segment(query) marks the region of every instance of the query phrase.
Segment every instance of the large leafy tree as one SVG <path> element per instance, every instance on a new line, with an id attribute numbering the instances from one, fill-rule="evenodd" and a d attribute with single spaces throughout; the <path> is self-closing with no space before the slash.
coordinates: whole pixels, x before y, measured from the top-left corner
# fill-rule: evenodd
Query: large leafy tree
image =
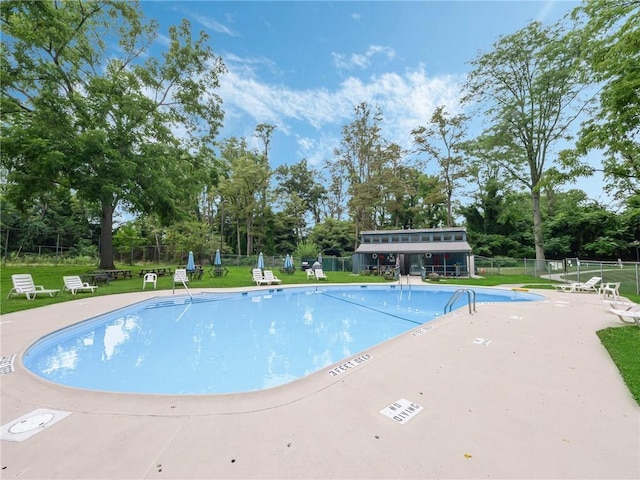
<path id="1" fill-rule="evenodd" d="M 489 125 L 475 143 L 475 149 L 478 156 L 489 162 L 497 162 L 508 175 L 527 189 L 530 194 L 533 214 L 533 231 L 536 259 L 541 260 L 545 258 L 542 218 L 540 201 L 542 187 L 551 180 L 549 168 L 558 157 L 553 154 L 569 136 L 571 126 L 587 104 L 582 66 L 579 56 L 579 45 L 565 36 L 561 26 L 546 27 L 536 21 L 512 35 L 502 37 L 495 43 L 492 51 L 481 54 L 471 62 L 473 68 L 466 82 L 467 101 L 475 103 Z"/>
<path id="2" fill-rule="evenodd" d="M 386 194 L 384 186 L 387 167 L 392 159 L 399 153 L 395 145 L 389 145 L 382 136 L 381 131 L 382 113 L 377 107 L 374 111 L 364 102 L 354 107 L 355 118 L 353 122 L 343 126 L 341 144 L 334 152 L 335 159 L 332 171 L 332 180 L 338 181 L 336 185 L 330 187 L 330 192 L 334 194 L 342 189 L 343 184 L 348 195 L 347 203 L 351 217 L 355 224 L 355 232 L 354 247 L 357 246 L 360 231 L 367 230 L 373 230 L 378 224 L 376 220 L 384 206 Z"/>
<path id="3" fill-rule="evenodd" d="M 315 225 L 322 221 L 322 205 L 326 198 L 328 192 L 323 184 L 323 177 L 320 171 L 308 165 L 307 159 L 303 159 L 299 162 L 291 165 L 282 165 L 276 168 L 275 175 L 278 182 L 276 190 L 279 199 L 282 199 L 283 206 L 303 223 L 305 214 L 310 214 L 312 220 Z M 304 223 L 298 228 L 301 233 L 304 227 Z"/>
<path id="4" fill-rule="evenodd" d="M 448 114 L 444 106 L 437 106 L 426 126 L 420 126 L 411 132 L 420 152 L 428 154 L 428 160 L 432 159 L 438 164 L 438 173 L 441 179 L 446 196 L 447 212 L 447 226 L 454 226 L 453 203 L 453 195 L 459 186 L 461 179 L 465 176 L 467 171 L 462 154 L 462 147 L 465 141 L 467 117 L 462 114 L 454 115 Z"/>
<path id="5" fill-rule="evenodd" d="M 101 212 L 101 239 L 100 268 L 113 268 L 113 215 L 118 207 L 134 212 L 155 212 L 166 221 L 180 212 L 179 199 L 191 193 L 186 178 L 196 171 L 194 154 L 216 135 L 222 116 L 219 99 L 212 94 L 225 67 L 208 46 L 205 34 L 193 40 L 188 22 L 170 28 L 168 46 L 160 58 L 150 55 L 158 31 L 156 22 L 144 23 L 136 3 L 115 1 L 50 1 L 39 2 L 8 1 L 0 3 L 0 14 L 4 35 L 0 68 L 2 96 L 2 163 L 7 172 L 8 192 L 18 205 L 28 205 L 35 196 L 56 189 L 72 189 L 81 201 L 98 206 Z"/>
<path id="6" fill-rule="evenodd" d="M 574 160 L 573 155 L 584 155 L 591 150 L 596 150 L 603 155 L 602 167 L 607 181 L 606 189 L 622 198 L 630 194 L 640 194 L 640 0 L 587 0 L 572 13 L 579 26 L 573 33 L 583 46 L 581 53 L 591 70 L 594 84 L 601 86 L 597 111 L 582 126 L 576 149 L 567 155 L 567 160 Z M 585 165 L 587 171 L 593 168 Z"/>
<path id="7" fill-rule="evenodd" d="M 220 158 L 225 166 L 226 175 L 220 180 L 219 187 L 220 194 L 224 200 L 226 215 L 231 216 L 235 224 L 236 237 L 235 242 L 237 253 L 241 255 L 244 244 L 246 254 L 251 255 L 255 253 L 254 242 L 256 217 L 266 215 L 261 206 L 263 202 L 262 197 L 267 190 L 271 178 L 272 172 L 264 156 L 257 152 L 249 149 L 244 138 L 231 137 L 220 143 Z M 246 238 L 243 243 L 242 232 Z"/>

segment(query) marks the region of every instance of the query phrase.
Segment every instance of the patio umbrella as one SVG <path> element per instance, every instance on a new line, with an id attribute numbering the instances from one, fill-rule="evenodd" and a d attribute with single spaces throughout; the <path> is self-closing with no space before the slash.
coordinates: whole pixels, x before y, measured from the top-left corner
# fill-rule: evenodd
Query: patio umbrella
<path id="1" fill-rule="evenodd" d="M 257 268 L 259 268 L 262 270 L 264 270 L 264 259 L 263 254 L 264 253 L 260 252 L 258 258 Z"/>
<path id="2" fill-rule="evenodd" d="M 221 258 L 219 249 L 217 249 L 216 252 L 214 261 L 214 265 L 217 266 L 221 266 Z"/>
<path id="3" fill-rule="evenodd" d="M 318 260 L 317 258 L 318 264 L 319 262 L 321 266 L 323 261 L 322 257 L 322 253 L 319 253 L 318 256 Z"/>
<path id="4" fill-rule="evenodd" d="M 293 263 L 290 255 L 288 254 L 286 254 L 284 265 L 285 270 L 291 270 L 293 267 Z"/>
<path id="5" fill-rule="evenodd" d="M 192 251 L 189 251 L 188 260 L 186 268 L 189 271 L 195 271 L 195 267 L 194 256 Z"/>

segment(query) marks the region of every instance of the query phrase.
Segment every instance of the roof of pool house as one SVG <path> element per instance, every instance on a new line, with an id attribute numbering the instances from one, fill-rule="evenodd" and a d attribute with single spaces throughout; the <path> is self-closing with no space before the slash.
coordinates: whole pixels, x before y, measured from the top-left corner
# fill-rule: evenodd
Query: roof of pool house
<path id="1" fill-rule="evenodd" d="M 471 248 L 466 239 L 466 229 L 462 227 L 448 227 L 446 228 L 411 229 L 363 231 L 360 233 L 361 243 L 355 252 L 364 254 L 375 253 L 423 253 L 452 252 L 471 253 Z"/>

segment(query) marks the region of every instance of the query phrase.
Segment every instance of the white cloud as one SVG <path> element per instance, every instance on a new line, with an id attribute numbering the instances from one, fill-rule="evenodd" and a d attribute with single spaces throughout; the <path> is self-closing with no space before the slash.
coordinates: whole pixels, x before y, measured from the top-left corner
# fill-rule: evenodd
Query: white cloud
<path id="1" fill-rule="evenodd" d="M 309 165 L 314 168 L 321 170 L 325 162 L 332 159 L 334 150 L 340 144 L 340 139 L 338 135 L 330 132 L 318 132 L 318 136 L 313 138 L 297 136 L 297 142 L 298 148 L 296 152 L 297 158 L 301 159 L 303 158 L 307 159 Z"/>
<path id="2" fill-rule="evenodd" d="M 371 65 L 373 57 L 377 55 L 382 55 L 389 59 L 393 59 L 396 55 L 395 50 L 389 47 L 375 45 L 371 45 L 365 53 L 354 53 L 350 56 L 340 53 L 332 52 L 333 61 L 335 66 L 339 69 L 344 70 L 350 70 L 356 68 L 363 69 Z"/>
<path id="3" fill-rule="evenodd" d="M 206 28 L 211 30 L 215 32 L 225 34 L 234 37 L 239 36 L 233 30 L 211 18 L 201 15 L 191 13 L 190 15 L 196 22 L 200 24 Z"/>
<path id="4" fill-rule="evenodd" d="M 462 78 L 450 75 L 429 77 L 422 66 L 402 74 L 389 72 L 362 79 L 354 77 L 346 78 L 335 90 L 323 89 L 296 90 L 283 85 L 263 83 L 255 76 L 247 72 L 248 64 L 238 64 L 229 62 L 229 72 L 221 77 L 219 94 L 222 99 L 226 117 L 225 122 L 239 120 L 242 116 L 250 117 L 252 126 L 266 122 L 276 125 L 279 132 L 295 137 L 300 155 L 316 166 L 332 156 L 333 150 L 339 143 L 341 126 L 353 120 L 353 107 L 365 101 L 372 107 L 379 106 L 383 114 L 383 134 L 386 139 L 407 148 L 411 145 L 411 130 L 427 122 L 436 106 L 444 104 L 451 113 L 459 112 L 459 86 Z"/>

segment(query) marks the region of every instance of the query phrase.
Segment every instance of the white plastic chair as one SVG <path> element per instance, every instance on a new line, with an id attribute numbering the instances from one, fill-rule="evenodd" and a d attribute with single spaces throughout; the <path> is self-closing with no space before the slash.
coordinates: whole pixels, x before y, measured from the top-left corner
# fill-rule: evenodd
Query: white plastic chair
<path id="1" fill-rule="evenodd" d="M 269 284 L 281 284 L 282 280 L 275 276 L 271 270 L 264 270 L 264 281 L 266 281 L 268 285 Z"/>
<path id="2" fill-rule="evenodd" d="M 7 298 L 9 298 L 13 295 L 25 295 L 28 300 L 34 300 L 38 294 L 47 294 L 51 297 L 53 297 L 61 290 L 57 289 L 46 289 L 40 285 L 35 285 L 31 274 L 14 274 L 12 277 L 13 287 L 9 292 Z"/>
<path id="3" fill-rule="evenodd" d="M 327 275 L 323 272 L 323 269 L 321 269 L 317 268 L 315 271 L 315 275 L 316 279 L 321 280 L 328 280 L 328 279 Z"/>
<path id="4" fill-rule="evenodd" d="M 156 289 L 157 283 L 157 274 L 153 273 L 147 273 L 144 275 L 143 282 L 143 291 L 145 288 L 147 283 L 153 284 L 153 288 Z"/>
<path id="5" fill-rule="evenodd" d="M 605 299 L 610 296 L 616 301 L 619 297 L 619 289 L 621 282 L 610 282 L 602 285 L 598 291 L 599 297 L 600 295 Z"/>
<path id="6" fill-rule="evenodd" d="M 64 286 L 63 291 L 69 291 L 73 295 L 83 291 L 90 291 L 92 294 L 99 287 L 91 285 L 87 282 L 83 282 L 79 276 L 63 276 Z"/>

